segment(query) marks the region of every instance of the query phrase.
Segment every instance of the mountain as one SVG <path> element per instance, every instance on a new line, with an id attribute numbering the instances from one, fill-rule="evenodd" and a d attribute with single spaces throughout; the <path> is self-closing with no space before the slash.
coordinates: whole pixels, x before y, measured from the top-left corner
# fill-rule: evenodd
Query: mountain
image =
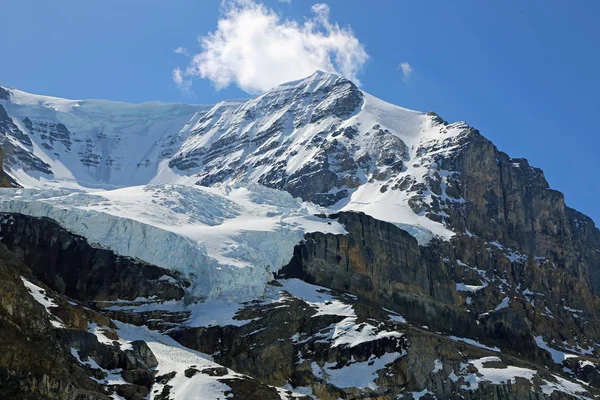
<path id="1" fill-rule="evenodd" d="M 590 218 L 566 206 L 563 194 L 550 188 L 542 171 L 500 151 L 477 130 L 463 122 L 449 123 L 433 112 L 423 113 L 392 105 L 371 96 L 343 77 L 318 71 L 309 77 L 282 85 L 247 101 L 225 101 L 213 106 L 155 103 L 133 104 L 95 100 L 64 100 L 0 87 L 0 142 L 4 159 L 4 186 L 22 186 L 0 190 L 2 276 L 7 286 L 0 298 L 4 343 L 12 349 L 0 361 L 0 394 L 10 399 L 26 392 L 44 398 L 232 398 L 567 399 L 600 397 L 600 232 Z M 37 363 L 31 342 L 38 333 L 44 333 L 42 358 L 60 360 L 57 368 Z"/>

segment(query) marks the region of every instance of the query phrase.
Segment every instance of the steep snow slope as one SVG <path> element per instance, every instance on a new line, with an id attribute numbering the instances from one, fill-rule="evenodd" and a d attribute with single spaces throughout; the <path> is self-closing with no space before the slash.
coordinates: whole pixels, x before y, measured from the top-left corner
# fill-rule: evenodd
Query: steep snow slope
<path id="1" fill-rule="evenodd" d="M 8 100 L 0 100 L 0 106 L 5 109 L 16 129 L 3 140 L 9 173 L 25 186 L 55 186 L 116 187 L 147 183 L 156 173 L 158 162 L 180 140 L 178 135 L 185 135 L 187 123 L 197 120 L 209 107 L 155 102 L 136 104 L 99 100 L 70 100 L 30 94 L 14 89 L 9 89 L 10 96 Z M 23 152 L 29 153 L 25 158 Z"/>
<path id="2" fill-rule="evenodd" d="M 254 298 L 263 294 L 267 282 L 272 279 L 272 274 L 289 261 L 295 245 L 302 240 L 305 232 L 316 231 L 336 233 L 345 233 L 344 228 L 337 222 L 316 217 L 312 214 L 323 211 L 316 207 L 305 204 L 286 193 L 261 186 L 210 188 L 195 186 L 164 185 L 160 186 L 140 186 L 93 193 L 77 192 L 69 190 L 7 189 L 0 192 L 0 210 L 40 217 L 50 217 L 73 232 L 120 254 L 138 258 L 159 266 L 180 271 L 190 277 L 194 284 L 191 292 L 197 296 L 218 296 L 240 300 Z"/>

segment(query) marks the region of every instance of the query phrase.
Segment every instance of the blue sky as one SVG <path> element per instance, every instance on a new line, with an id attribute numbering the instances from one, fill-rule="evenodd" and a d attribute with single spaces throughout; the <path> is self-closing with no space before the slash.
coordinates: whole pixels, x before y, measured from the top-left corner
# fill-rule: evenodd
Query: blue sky
<path id="1" fill-rule="evenodd" d="M 567 204 L 584 212 L 600 222 L 599 198 L 600 142 L 597 117 L 600 106 L 600 56 L 597 51 L 600 26 L 595 19 L 600 13 L 600 2 L 592 0 L 546 2 L 542 0 L 477 1 L 473 0 L 388 1 L 330 0 L 327 23 L 339 26 L 341 39 L 354 38 L 369 57 L 364 61 L 355 61 L 349 70 L 360 80 L 362 89 L 392 103 L 423 111 L 433 110 L 449 121 L 464 120 L 478 129 L 501 149 L 514 157 L 523 157 L 544 170 L 551 186 L 565 193 Z M 220 0 L 119 0 L 89 1 L 3 0 L 3 38 L 0 42 L 0 83 L 31 92 L 70 98 L 99 98 L 137 102 L 153 100 L 201 103 L 214 103 L 222 99 L 250 97 L 235 84 L 247 89 L 268 86 L 271 82 L 254 82 L 257 76 L 274 76 L 274 71 L 261 71 L 241 83 L 234 78 L 226 88 L 216 90 L 214 81 L 221 69 L 213 70 L 213 81 L 190 75 L 191 89 L 183 90 L 174 83 L 172 74 L 175 67 L 184 72 L 191 62 L 185 55 L 175 53 L 175 49 L 183 46 L 191 56 L 202 52 L 197 38 L 216 31 L 219 19 L 226 18 Z M 316 2 L 300 0 L 264 0 L 264 5 L 283 20 L 295 21 L 300 28 L 319 19 L 312 8 Z M 408 63 L 412 72 L 405 78 L 400 63 Z"/>

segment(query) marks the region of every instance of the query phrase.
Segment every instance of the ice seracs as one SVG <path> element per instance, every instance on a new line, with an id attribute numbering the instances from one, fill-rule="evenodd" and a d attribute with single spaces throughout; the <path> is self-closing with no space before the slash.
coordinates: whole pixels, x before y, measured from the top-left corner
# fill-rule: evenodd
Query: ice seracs
<path id="1" fill-rule="evenodd" d="M 7 189 L 0 193 L 0 210 L 53 219 L 74 233 L 84 236 L 91 242 L 112 250 L 119 254 L 138 258 L 153 264 L 181 272 L 190 278 L 194 285 L 191 290 L 195 296 L 217 296 L 239 300 L 260 297 L 275 272 L 289 261 L 295 245 L 302 240 L 306 232 L 319 231 L 338 234 L 346 231 L 338 222 L 313 216 L 323 210 L 292 198 L 288 193 L 259 186 L 206 188 L 198 186 L 170 185 L 146 185 L 93 193 L 65 190 Z"/>

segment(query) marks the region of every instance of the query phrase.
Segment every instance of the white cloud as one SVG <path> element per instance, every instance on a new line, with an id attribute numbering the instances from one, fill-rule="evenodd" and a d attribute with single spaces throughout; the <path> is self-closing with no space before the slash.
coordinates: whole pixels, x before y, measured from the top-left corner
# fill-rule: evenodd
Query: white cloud
<path id="1" fill-rule="evenodd" d="M 189 54 L 186 48 L 182 47 L 179 47 L 173 51 L 177 54 L 181 54 L 187 57 L 189 57 Z"/>
<path id="2" fill-rule="evenodd" d="M 311 8 L 314 13 L 318 16 L 327 20 L 329 16 L 330 9 L 328 5 L 324 3 L 316 3 L 318 4 L 314 4 Z"/>
<path id="3" fill-rule="evenodd" d="M 248 93 L 259 93 L 270 89 L 279 84 L 308 76 L 318 69 L 341 74 L 359 84 L 357 75 L 368 57 L 363 46 L 354 35 L 350 28 L 343 28 L 329 20 L 329 7 L 325 4 L 315 4 L 312 8 L 314 16 L 301 23 L 291 20 L 284 19 L 274 11 L 252 0 L 232 0 L 225 2 L 217 30 L 199 39 L 201 48 L 201 52 L 192 56 L 191 63 L 185 71 L 179 70 L 178 77 L 184 83 L 186 78 L 197 77 L 208 79 L 219 89 L 235 84 Z M 175 70 L 172 75 L 175 81 Z"/>
<path id="4" fill-rule="evenodd" d="M 291 0 L 279 0 L 279 2 L 284 3 L 291 4 Z"/>
<path id="5" fill-rule="evenodd" d="M 402 73 L 405 80 L 408 80 L 410 77 L 413 71 L 413 69 L 411 65 L 407 62 L 403 62 L 398 65 L 398 69 L 401 70 Z"/>
<path id="6" fill-rule="evenodd" d="M 177 86 L 183 91 L 185 92 L 189 92 L 191 88 L 192 83 L 191 80 L 184 78 L 183 73 L 180 68 L 175 68 L 172 72 L 172 79 Z"/>

